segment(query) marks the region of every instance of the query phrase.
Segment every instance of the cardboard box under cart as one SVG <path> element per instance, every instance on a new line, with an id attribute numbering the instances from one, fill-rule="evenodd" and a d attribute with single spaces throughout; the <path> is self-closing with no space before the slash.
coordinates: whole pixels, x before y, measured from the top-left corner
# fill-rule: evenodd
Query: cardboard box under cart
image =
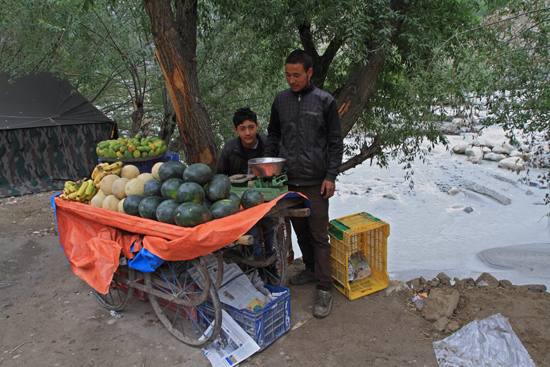
<path id="1" fill-rule="evenodd" d="M 390 225 L 367 213 L 363 212 L 330 221 L 329 230 L 331 249 L 331 262 L 333 282 L 336 288 L 351 300 L 385 289 L 389 283 L 389 276 L 387 270 L 387 240 Z M 367 260 L 372 274 L 365 278 L 356 280 L 350 282 L 348 275 L 350 256 L 359 250 Z"/>

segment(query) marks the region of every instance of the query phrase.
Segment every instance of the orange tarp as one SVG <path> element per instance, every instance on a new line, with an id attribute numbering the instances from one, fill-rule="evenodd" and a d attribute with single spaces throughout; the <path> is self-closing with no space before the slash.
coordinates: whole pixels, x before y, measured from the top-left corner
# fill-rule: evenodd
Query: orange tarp
<path id="1" fill-rule="evenodd" d="M 54 197 L 60 243 L 70 263 L 72 271 L 100 293 L 107 293 L 114 273 L 118 266 L 121 252 L 129 259 L 135 258 L 130 249 L 133 243 L 136 252 L 143 246 L 151 253 L 167 261 L 187 260 L 208 254 L 232 243 L 254 226 L 280 199 L 286 196 L 296 196 L 298 193 L 287 193 L 274 200 L 227 217 L 214 220 L 192 228 L 185 228 L 91 206 Z"/>

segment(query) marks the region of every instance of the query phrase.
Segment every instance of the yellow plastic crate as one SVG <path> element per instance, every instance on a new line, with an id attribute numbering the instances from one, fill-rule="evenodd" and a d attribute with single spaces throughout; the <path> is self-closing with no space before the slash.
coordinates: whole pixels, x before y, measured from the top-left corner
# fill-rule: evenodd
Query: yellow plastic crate
<path id="1" fill-rule="evenodd" d="M 329 221 L 329 231 L 331 247 L 331 258 L 333 285 L 351 300 L 385 289 L 389 283 L 389 276 L 387 270 L 387 240 L 390 225 L 367 213 L 364 212 Z M 371 275 L 365 278 L 348 282 L 348 266 L 350 255 L 360 250 L 367 260 L 371 270 Z"/>

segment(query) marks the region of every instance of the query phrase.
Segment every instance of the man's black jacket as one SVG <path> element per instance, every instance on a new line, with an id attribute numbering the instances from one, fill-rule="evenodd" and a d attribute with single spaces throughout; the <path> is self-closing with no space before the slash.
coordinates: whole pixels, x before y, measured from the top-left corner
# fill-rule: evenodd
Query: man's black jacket
<path id="1" fill-rule="evenodd" d="M 278 156 L 286 159 L 284 170 L 286 171 L 288 178 L 288 184 L 300 186 L 309 186 L 320 185 L 325 180 L 333 182 L 338 174 L 342 159 L 343 151 L 343 145 L 340 122 L 336 102 L 330 94 L 311 85 L 298 92 L 294 92 L 289 88 L 279 93 L 273 102 L 268 130 L 268 136 L 264 156 L 274 156 L 279 149 Z"/>

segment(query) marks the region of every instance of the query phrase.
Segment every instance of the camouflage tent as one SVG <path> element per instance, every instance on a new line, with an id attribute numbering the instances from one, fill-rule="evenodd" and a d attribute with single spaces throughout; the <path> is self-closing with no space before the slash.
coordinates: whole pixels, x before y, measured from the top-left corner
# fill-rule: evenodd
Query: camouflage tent
<path id="1" fill-rule="evenodd" d="M 87 101 L 67 80 L 62 80 L 49 73 L 37 73 L 11 80 L 9 73 L 0 73 L 0 197 L 11 196 L 62 189 L 64 181 L 82 178 L 89 175 L 97 162 L 96 146 L 98 142 L 117 136 L 117 125 Z"/>

